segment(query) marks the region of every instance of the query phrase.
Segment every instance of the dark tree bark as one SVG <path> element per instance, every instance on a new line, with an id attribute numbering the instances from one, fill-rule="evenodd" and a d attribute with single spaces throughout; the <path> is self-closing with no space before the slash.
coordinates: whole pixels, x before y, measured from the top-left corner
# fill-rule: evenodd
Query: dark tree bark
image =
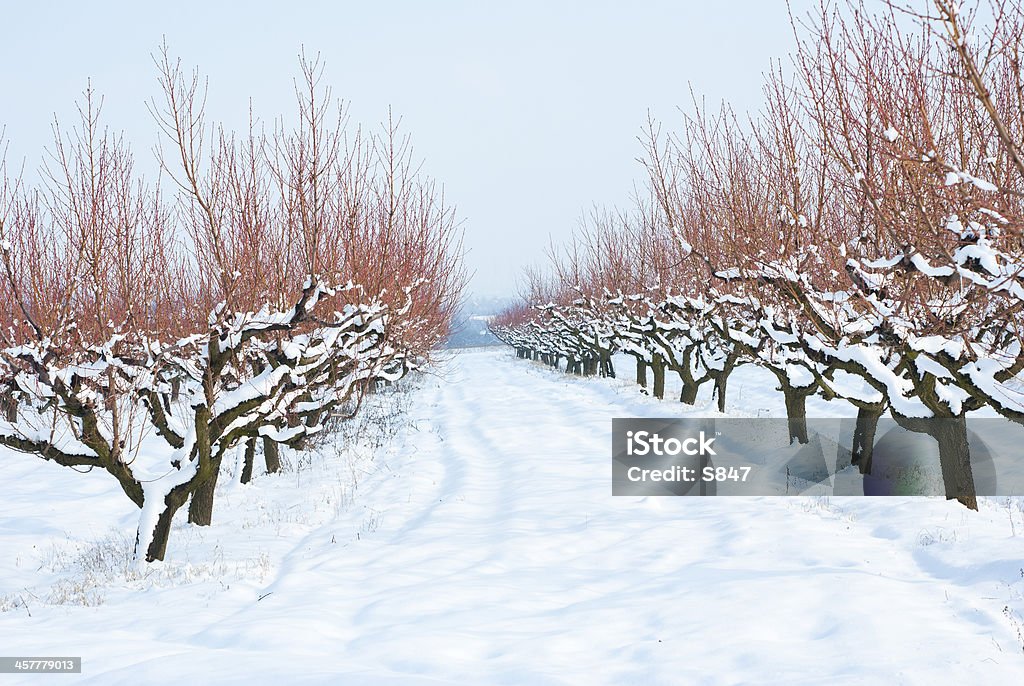
<path id="1" fill-rule="evenodd" d="M 977 494 L 971 464 L 965 415 L 954 418 L 945 418 L 931 421 L 933 428 L 931 434 L 938 442 L 941 468 L 947 499 L 955 499 L 970 509 L 978 510 Z"/>
<path id="2" fill-rule="evenodd" d="M 250 483 L 252 479 L 254 466 L 256 447 L 256 438 L 250 438 L 246 441 L 243 467 L 240 482 L 244 484 Z"/>
<path id="3" fill-rule="evenodd" d="M 701 385 L 711 377 L 706 374 L 701 378 L 695 378 L 692 371 L 694 355 L 696 351 L 696 345 L 690 345 L 683 351 L 681 364 L 675 370 L 682 382 L 682 387 L 680 395 L 680 402 L 690 405 L 695 404 Z"/>
<path id="4" fill-rule="evenodd" d="M 726 394 L 728 381 L 729 377 L 738 365 L 740 358 L 740 352 L 734 349 L 727 357 L 721 370 L 708 371 L 714 381 L 714 395 L 717 400 L 717 407 L 719 412 L 725 413 L 726 409 Z"/>
<path id="5" fill-rule="evenodd" d="M 729 372 L 724 372 L 715 374 L 714 379 L 714 391 L 717 402 L 717 408 L 720 413 L 725 413 L 726 409 L 726 395 Z"/>
<path id="6" fill-rule="evenodd" d="M 146 552 L 146 561 L 150 562 L 165 559 L 167 545 L 173 517 L 187 499 L 189 490 L 187 484 L 174 488 L 165 498 L 165 506 L 159 516 L 156 524 L 152 533 L 152 538 Z"/>
<path id="7" fill-rule="evenodd" d="M 793 387 L 783 383 L 781 390 L 784 396 L 789 428 L 789 436 L 791 445 L 794 441 L 804 444 L 809 443 L 806 413 L 806 399 L 813 391 Z"/>
<path id="8" fill-rule="evenodd" d="M 615 378 L 615 372 L 612 360 L 611 352 L 607 350 L 601 350 L 600 359 L 600 375 L 609 378 Z"/>
<path id="9" fill-rule="evenodd" d="M 279 453 L 279 448 L 277 443 L 269 438 L 264 437 L 263 441 L 264 457 L 266 465 L 267 474 L 278 473 L 281 469 L 281 465 Z"/>
<path id="10" fill-rule="evenodd" d="M 636 358 L 636 383 L 643 388 L 647 388 L 648 381 L 647 380 L 647 364 L 642 357 L 638 356 Z"/>
<path id="11" fill-rule="evenodd" d="M 659 399 L 663 399 L 665 388 L 665 375 L 666 367 L 664 358 L 655 353 L 652 357 L 651 368 L 653 379 L 653 387 L 652 392 L 654 396 Z"/>
<path id="12" fill-rule="evenodd" d="M 680 394 L 680 402 L 690 405 L 695 404 L 699 390 L 699 386 L 693 382 L 692 375 L 678 372 L 682 381 L 682 388 Z"/>
<path id="13" fill-rule="evenodd" d="M 926 418 L 922 419 L 905 417 L 893 412 L 893 417 L 899 425 L 908 430 L 927 434 L 938 442 L 940 465 L 947 499 L 954 499 L 972 510 L 978 510 L 977 495 L 971 463 L 965 415 Z M 930 408 L 937 413 L 944 408 Z"/>
<path id="14" fill-rule="evenodd" d="M 189 521 L 193 522 L 192 511 L 198 490 L 210 484 L 215 484 L 216 477 L 219 472 L 220 458 L 212 454 L 212 445 L 209 429 L 210 414 L 208 408 L 202 407 L 196 411 L 196 428 L 195 457 L 199 465 L 197 472 L 190 480 L 171 489 L 164 499 L 165 506 L 158 518 L 146 556 L 147 561 L 163 560 L 172 521 L 175 514 L 192 495 L 192 501 L 189 508 Z M 205 514 L 206 518 L 205 525 L 209 524 L 212 517 L 213 490 L 211 485 L 208 501 L 197 511 L 197 516 Z"/>
<path id="15" fill-rule="evenodd" d="M 201 526 L 209 526 L 212 522 L 212 515 L 215 489 L 218 477 L 214 475 L 199 485 L 193 494 L 188 509 L 188 522 L 194 524 Z"/>
<path id="16" fill-rule="evenodd" d="M 857 465 L 861 474 L 871 475 L 873 448 L 878 423 L 883 411 L 881 407 L 859 406 L 854 433 L 851 458 L 851 464 Z"/>
<path id="17" fill-rule="evenodd" d="M 206 461 L 206 473 L 196 486 L 189 504 L 188 515 L 188 522 L 201 526 L 209 526 L 212 522 L 212 518 L 215 490 L 219 475 L 222 458 L 222 454 L 213 455 L 211 446 L 207 435 L 205 446 L 200 446 L 200 450 L 205 450 L 209 457 Z"/>

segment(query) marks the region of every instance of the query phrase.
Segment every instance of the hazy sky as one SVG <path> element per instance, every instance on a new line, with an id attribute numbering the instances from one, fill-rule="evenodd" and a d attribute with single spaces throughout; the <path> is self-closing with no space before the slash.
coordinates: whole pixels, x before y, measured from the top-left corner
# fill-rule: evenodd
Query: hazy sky
<path id="1" fill-rule="evenodd" d="M 54 112 L 71 124 L 74 104 L 89 78 L 105 98 L 105 122 L 126 132 L 140 156 L 148 157 L 158 135 L 144 102 L 159 92 L 150 56 L 165 35 L 174 53 L 210 76 L 209 116 L 242 128 L 250 96 L 265 119 L 293 112 L 292 84 L 300 48 L 323 55 L 334 94 L 349 101 L 353 122 L 374 125 L 393 107 L 430 175 L 441 181 L 464 221 L 472 290 L 483 295 L 512 293 L 523 265 L 541 262 L 550 235 L 557 241 L 570 235 L 583 211 L 597 204 L 625 204 L 642 174 L 638 136 L 649 112 L 672 127 L 678 120 L 677 106 L 689 106 L 689 85 L 712 101 L 728 99 L 742 111 L 760 107 L 762 74 L 773 58 L 787 56 L 793 41 L 784 0 L 718 2 L 443 2 L 221 3 L 210 0 L 202 3 L 6 3 L 0 28 L 0 121 L 10 140 L 9 160 L 36 168 L 51 137 L 50 126 Z M 811 2 L 794 0 L 794 10 L 801 14 Z"/>

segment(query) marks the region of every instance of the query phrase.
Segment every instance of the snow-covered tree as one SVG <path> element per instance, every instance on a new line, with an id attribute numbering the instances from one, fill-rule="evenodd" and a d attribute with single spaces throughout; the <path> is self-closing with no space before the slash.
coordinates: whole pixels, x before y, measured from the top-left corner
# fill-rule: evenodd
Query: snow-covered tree
<path id="1" fill-rule="evenodd" d="M 277 444 L 300 446 L 304 438 L 323 430 L 327 418 L 378 380 L 392 380 L 425 363 L 432 348 L 444 337 L 464 279 L 454 211 L 411 161 L 411 149 L 390 122 L 380 136 L 345 136 L 343 113 L 319 85 L 323 70 L 316 61 L 303 61 L 298 126 L 266 135 L 253 124 L 243 137 L 206 124 L 202 107 L 205 97 L 198 74 L 186 75 L 165 49 L 157 59 L 164 98 L 153 104 L 153 114 L 167 138 L 160 161 L 177 186 L 173 204 L 136 174 L 128 146 L 100 126 L 97 100 L 88 90 L 79 127 L 70 135 L 57 126 L 53 153 L 39 189 L 3 175 L 0 215 L 5 326 L 0 365 L 0 395 L 15 406 L 0 418 L 0 443 L 70 467 L 107 470 L 141 511 L 137 556 L 162 560 L 175 511 L 190 501 L 189 520 L 200 525 L 211 522 L 216 480 L 226 453 L 245 444 L 250 479 L 257 440 L 263 444 L 269 472 L 276 469 Z"/>
<path id="2" fill-rule="evenodd" d="M 665 364 L 681 372 L 685 388 L 737 363 L 752 362 L 774 373 L 785 396 L 793 440 L 806 440 L 805 399 L 814 394 L 851 401 L 859 410 L 853 457 L 865 472 L 871 470 L 871 445 L 877 420 L 886 410 L 904 426 L 932 434 L 937 440 L 947 495 L 976 508 L 965 421 L 969 411 L 987 407 L 1016 422 L 1024 418 L 1019 376 L 1024 369 L 1021 335 L 1023 244 L 1019 229 L 1024 191 L 1024 114 L 1018 54 L 1024 31 L 1020 2 L 1009 0 L 994 4 L 992 29 L 982 29 L 976 13 L 948 0 L 936 0 L 930 10 L 918 14 L 896 7 L 823 9 L 817 17 L 794 22 L 799 36 L 793 79 L 774 69 L 766 87 L 766 106 L 759 117 L 743 123 L 727 108 L 710 116 L 700 102 L 677 134 L 664 136 L 651 124 L 645 160 L 659 218 L 651 224 L 671 268 L 658 278 L 597 280 L 620 311 L 615 343 L 657 366 Z M 633 222 L 621 235 L 641 235 L 645 222 Z M 574 273 L 556 270 L 567 287 L 578 285 Z M 591 307 L 593 320 L 606 318 Z"/>

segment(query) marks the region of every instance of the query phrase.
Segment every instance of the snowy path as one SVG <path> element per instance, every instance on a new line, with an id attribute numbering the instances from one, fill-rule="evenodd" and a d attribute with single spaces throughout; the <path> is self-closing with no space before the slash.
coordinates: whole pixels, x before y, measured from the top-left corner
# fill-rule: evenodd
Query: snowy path
<path id="1" fill-rule="evenodd" d="M 107 684 L 158 681 L 184 669 L 203 682 L 214 677 L 242 682 L 598 684 L 779 683 L 1015 683 L 1024 673 L 1019 617 L 1024 546 L 995 504 L 977 515 L 940 500 L 713 498 L 613 498 L 610 494 L 610 418 L 662 414 L 679 408 L 638 397 L 620 381 L 571 379 L 495 350 L 465 352 L 448 364 L 444 378 L 427 384 L 413 410 L 419 418 L 410 448 L 361 481 L 356 504 L 268 548 L 282 553 L 263 582 L 220 589 L 159 588 L 92 608 L 48 608 L 29 619 L 15 612 L 0 613 L 0 643 L 5 654 L 80 653 L 86 658 L 85 680 Z"/>

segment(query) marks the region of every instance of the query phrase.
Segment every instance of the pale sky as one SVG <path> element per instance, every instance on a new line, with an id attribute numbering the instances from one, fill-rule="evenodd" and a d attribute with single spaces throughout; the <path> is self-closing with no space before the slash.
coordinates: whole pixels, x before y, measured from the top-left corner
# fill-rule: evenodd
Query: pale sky
<path id="1" fill-rule="evenodd" d="M 298 74 L 297 52 L 321 53 L 334 94 L 349 102 L 352 122 L 372 126 L 386 116 L 389 104 L 400 117 L 426 172 L 442 183 L 464 222 L 472 291 L 484 295 L 513 294 L 523 265 L 541 263 L 548 239 L 565 240 L 592 204 L 627 205 L 634 183 L 642 181 L 638 136 L 649 111 L 669 128 L 677 127 L 679 107 L 690 107 L 689 86 L 712 102 L 728 99 L 740 112 L 760 108 L 762 76 L 773 58 L 786 58 L 794 43 L 784 0 L 720 2 L 663 1 L 611 2 L 426 2 L 222 3 L 211 1 L 158 4 L 97 2 L 5 3 L 0 21 L 0 121 L 11 143 L 7 161 L 36 169 L 51 138 L 50 126 L 54 113 L 73 124 L 74 103 L 89 79 L 105 97 L 104 120 L 114 130 L 124 130 L 145 164 L 159 135 L 144 102 L 159 93 L 151 57 L 165 35 L 173 53 L 210 76 L 209 117 L 244 128 L 249 97 L 265 120 L 293 112 L 292 78 Z M 805 12 L 810 0 L 793 0 L 794 12 Z"/>

